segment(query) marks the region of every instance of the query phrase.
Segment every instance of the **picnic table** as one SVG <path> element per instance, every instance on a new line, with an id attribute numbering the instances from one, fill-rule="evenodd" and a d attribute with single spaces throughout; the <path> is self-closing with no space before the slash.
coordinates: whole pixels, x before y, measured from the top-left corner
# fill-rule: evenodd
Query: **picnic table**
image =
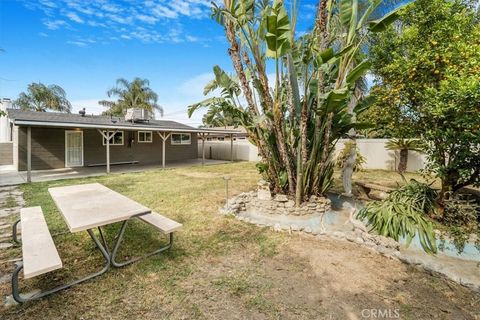
<path id="1" fill-rule="evenodd" d="M 24 268 L 24 278 L 28 278 L 54 270 L 62 268 L 62 264 L 44 218 L 40 207 L 26 208 L 21 209 L 22 245 L 23 263 L 18 264 L 12 276 L 12 291 L 14 299 L 19 302 L 36 299 L 70 287 L 103 274 L 109 270 L 110 266 L 117 267 L 122 267 L 147 257 L 164 251 L 170 248 L 173 242 L 173 232 L 179 230 L 182 225 L 159 214 L 133 200 L 110 189 L 98 183 L 85 184 L 50 188 L 48 190 L 68 227 L 71 233 L 87 231 L 105 261 L 103 268 L 99 271 L 76 280 L 72 282 L 38 294 L 28 299 L 20 295 L 18 287 L 18 273 Z M 116 256 L 121 244 L 127 224 L 132 218 L 137 218 L 155 227 L 163 233 L 168 235 L 168 243 L 155 251 L 121 262 L 116 262 Z M 105 237 L 102 228 L 113 223 L 122 223 L 115 237 L 112 250 L 110 250 Z M 17 240 L 16 229 L 17 222 L 14 226 L 13 233 L 13 239 Z M 95 233 L 94 229 L 98 230 L 99 239 Z"/>

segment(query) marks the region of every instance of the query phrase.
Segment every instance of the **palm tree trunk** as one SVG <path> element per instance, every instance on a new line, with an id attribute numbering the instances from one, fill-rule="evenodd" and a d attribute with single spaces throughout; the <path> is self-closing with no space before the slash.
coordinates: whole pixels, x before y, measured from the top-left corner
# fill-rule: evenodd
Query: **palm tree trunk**
<path id="1" fill-rule="evenodd" d="M 322 154 L 320 162 L 313 172 L 314 175 L 321 174 L 326 166 L 328 148 L 330 136 L 330 127 L 332 122 L 333 114 L 329 113 L 328 115 L 325 132 L 322 140 L 321 133 L 320 135 L 322 124 L 322 118 L 317 114 L 315 121 L 315 128 L 314 139 L 319 141 L 314 141 L 312 153 L 315 158 L 318 151 L 319 153 L 320 142 L 321 140 L 323 147 Z M 317 14 L 315 24 L 317 31 L 319 53 L 327 49 L 328 45 L 327 15 L 328 14 L 326 8 L 327 4 L 327 0 L 320 0 L 317 10 Z M 321 103 L 320 98 L 324 93 L 325 90 L 324 75 L 320 68 L 317 72 L 317 107 Z M 311 193 L 318 193 L 319 187 L 318 183 L 311 186 Z M 305 136 L 302 136 L 302 140 L 306 141 L 306 128 L 304 130 Z M 316 161 L 313 161 L 311 165 L 315 165 Z M 316 180 L 320 182 L 320 179 Z"/>
<path id="2" fill-rule="evenodd" d="M 406 172 L 408 161 L 408 154 L 409 150 L 407 149 L 401 149 L 400 152 L 400 159 L 398 167 L 398 171 L 399 173 L 403 173 Z"/>

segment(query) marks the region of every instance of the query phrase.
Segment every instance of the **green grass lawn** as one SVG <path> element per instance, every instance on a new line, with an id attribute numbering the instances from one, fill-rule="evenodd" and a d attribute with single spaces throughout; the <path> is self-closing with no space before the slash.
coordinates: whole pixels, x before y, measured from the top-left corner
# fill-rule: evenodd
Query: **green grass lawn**
<path id="1" fill-rule="evenodd" d="M 64 265 L 63 269 L 27 282 L 27 288 L 35 288 L 40 284 L 54 284 L 99 269 L 103 262 L 88 234 L 84 232 L 70 234 L 66 225 L 47 190 L 50 187 L 94 182 L 98 182 L 137 201 L 154 210 L 183 224 L 183 229 L 174 242 L 174 249 L 168 254 L 151 258 L 124 269 L 111 271 L 105 276 L 67 291 L 63 294 L 39 301 L 36 305 L 22 310 L 28 315 L 34 315 L 36 310 L 47 303 L 59 306 L 44 311 L 46 316 L 55 316 L 72 293 L 80 291 L 80 297 L 73 302 L 86 307 L 93 301 L 96 294 L 101 293 L 102 300 L 112 303 L 119 298 L 118 294 L 135 296 L 144 282 L 154 275 L 157 280 L 166 285 L 162 288 L 177 296 L 175 282 L 189 273 L 188 264 L 184 265 L 184 259 L 206 254 L 213 255 L 224 254 L 241 242 L 246 246 L 255 245 L 259 250 L 270 251 L 266 247 L 275 245 L 271 239 L 267 241 L 264 230 L 251 226 L 245 226 L 233 219 L 216 215 L 217 210 L 225 201 L 225 183 L 222 177 L 227 176 L 231 178 L 229 182 L 230 194 L 251 190 L 259 178 L 253 163 L 244 162 L 234 164 L 152 171 L 129 174 L 116 174 L 107 176 L 39 183 L 22 186 L 27 206 L 42 206 L 51 234 L 56 234 L 55 241 Z M 128 225 L 123 244 L 123 256 L 126 257 L 153 249 L 164 241 L 156 230 L 144 223 L 137 221 Z M 107 238 L 111 239 L 118 229 L 119 223 L 107 228 Z M 20 256 L 19 248 L 11 254 L 11 256 Z M 2 293 L 7 293 L 7 286 L 3 286 Z M 126 282 L 122 279 L 134 279 Z M 155 294 L 148 295 L 155 299 Z"/>
<path id="2" fill-rule="evenodd" d="M 361 170 L 363 171 L 354 172 L 353 177 L 353 181 L 362 181 L 360 182 L 375 184 L 393 188 L 403 185 L 405 181 L 399 173 L 393 171 L 381 170 Z M 432 186 L 436 188 L 440 188 L 440 181 L 437 180 L 429 176 L 427 176 L 417 173 L 406 172 L 402 176 L 407 180 L 414 179 L 422 182 L 429 183 L 429 184 L 433 182 Z M 341 172 L 337 169 L 334 174 L 335 183 L 333 189 L 338 192 L 343 192 L 342 185 L 341 176 Z"/>
<path id="3" fill-rule="evenodd" d="M 183 230 L 177 234 L 171 252 L 143 260 L 125 268 L 113 269 L 100 277 L 46 298 L 23 305 L 7 308 L 0 305 L 0 319 L 249 319 L 254 318 L 265 319 L 291 318 L 308 319 L 334 314 L 333 319 L 345 319 L 353 310 L 357 313 L 364 307 L 387 307 L 393 303 L 404 309 L 414 309 L 416 314 L 430 314 L 433 305 L 462 305 L 462 315 L 468 315 L 478 298 L 465 289 L 406 267 L 355 245 L 328 240 L 320 241 L 314 237 L 276 233 L 269 229 L 257 227 L 217 213 L 225 200 L 225 188 L 224 175 L 230 177 L 230 195 L 254 189 L 259 178 L 254 163 L 239 162 L 232 164 L 150 171 L 141 173 L 113 174 L 106 176 L 22 185 L 27 206 L 41 206 L 64 265 L 63 269 L 20 283 L 27 291 L 33 288 L 47 288 L 100 269 L 104 261 L 86 232 L 71 234 L 47 191 L 48 187 L 98 182 L 154 210 L 183 224 Z M 138 221 L 128 225 L 119 259 L 127 258 L 158 247 L 165 240 L 152 227 Z M 111 241 L 120 225 L 116 224 L 107 228 L 107 238 Z M 10 283 L 0 285 L 0 296 L 10 295 Z M 21 257 L 20 249 L 9 249 L 9 257 Z M 12 271 L 13 264 L 2 264 L 0 271 Z M 334 279 L 346 279 L 343 284 Z M 391 301 L 386 300 L 380 296 L 387 296 Z"/>

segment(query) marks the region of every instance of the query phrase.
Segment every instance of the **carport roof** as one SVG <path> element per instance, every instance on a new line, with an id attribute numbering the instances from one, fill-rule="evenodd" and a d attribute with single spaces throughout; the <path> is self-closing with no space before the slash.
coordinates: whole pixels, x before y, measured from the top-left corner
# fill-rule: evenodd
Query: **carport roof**
<path id="1" fill-rule="evenodd" d="M 151 120 L 147 122 L 135 122 L 127 121 L 120 117 L 116 117 L 93 115 L 87 115 L 83 116 L 78 114 L 51 112 L 43 112 L 27 111 L 16 109 L 7 109 L 8 117 L 13 124 L 20 126 L 29 126 L 71 128 L 113 129 L 124 130 L 145 130 L 171 132 L 186 132 L 209 133 L 225 133 L 232 134 L 241 133 L 237 130 L 225 130 L 202 128 L 196 128 L 180 123 L 168 120 Z"/>

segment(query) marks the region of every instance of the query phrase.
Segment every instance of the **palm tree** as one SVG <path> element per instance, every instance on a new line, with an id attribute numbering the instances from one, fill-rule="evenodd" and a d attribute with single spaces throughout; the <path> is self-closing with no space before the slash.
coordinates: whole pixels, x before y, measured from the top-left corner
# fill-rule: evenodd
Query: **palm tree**
<path id="1" fill-rule="evenodd" d="M 421 142 L 416 139 L 411 139 L 395 138 L 388 141 L 385 146 L 388 150 L 400 150 L 400 160 L 398 165 L 398 169 L 397 169 L 399 173 L 403 173 L 406 171 L 408 162 L 408 154 L 409 150 L 416 151 L 421 151 Z"/>
<path id="2" fill-rule="evenodd" d="M 202 120 L 203 126 L 207 127 L 224 127 L 226 128 L 230 126 L 237 127 L 240 125 L 239 119 L 232 114 L 225 110 L 219 110 L 216 108 L 222 108 L 213 106 L 208 109 L 208 111 L 203 115 Z"/>
<path id="3" fill-rule="evenodd" d="M 149 110 L 153 118 L 155 111 L 158 111 L 163 118 L 163 107 L 157 104 L 158 96 L 149 86 L 150 84 L 147 79 L 142 79 L 137 77 L 131 82 L 123 78 L 116 79 L 116 87 L 113 88 L 107 91 L 108 97 L 116 96 L 118 97 L 117 101 L 102 100 L 98 102 L 101 105 L 108 108 L 103 114 L 110 115 L 121 116 L 125 115 L 127 109 L 132 108 L 139 108 Z"/>
<path id="4" fill-rule="evenodd" d="M 57 85 L 47 85 L 40 83 L 32 83 L 28 85 L 27 92 L 22 92 L 14 102 L 14 106 L 23 110 L 32 110 L 41 112 L 45 112 L 49 110 L 54 111 L 71 113 L 71 104 L 67 99 L 65 90 Z"/>
<path id="5" fill-rule="evenodd" d="M 213 66 L 214 78 L 204 87 L 204 95 L 220 90 L 220 97 L 208 98 L 198 103 L 192 105 L 188 107 L 188 113 L 190 117 L 197 108 L 207 108 L 208 110 L 201 120 L 206 127 L 237 126 L 242 123 L 238 117 L 238 112 L 243 111 L 239 98 L 242 93 L 238 84 L 238 79 L 228 74 L 218 66 Z"/>

